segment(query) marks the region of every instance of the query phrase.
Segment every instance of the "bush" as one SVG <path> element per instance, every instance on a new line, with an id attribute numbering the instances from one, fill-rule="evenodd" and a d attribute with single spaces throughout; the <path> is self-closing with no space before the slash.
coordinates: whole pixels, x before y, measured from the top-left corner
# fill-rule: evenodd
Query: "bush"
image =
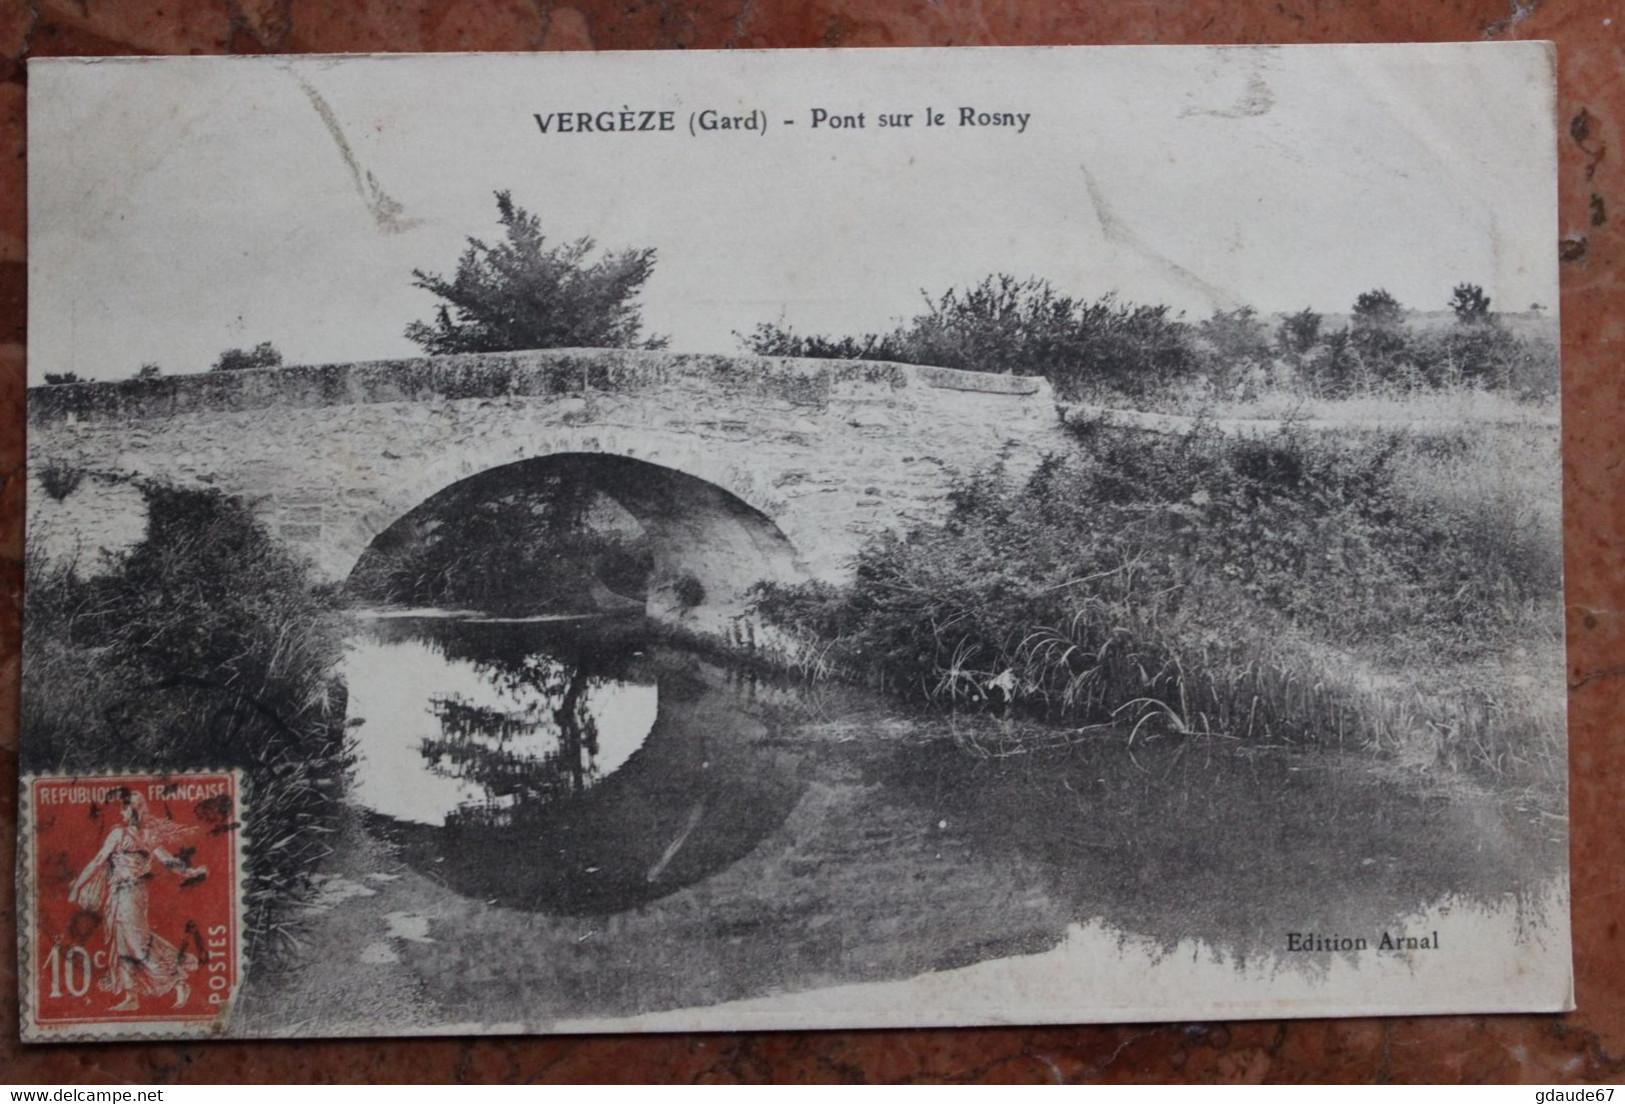
<path id="1" fill-rule="evenodd" d="M 1308 307 L 1286 317 L 1281 323 L 1277 331 L 1276 340 L 1278 346 L 1285 354 L 1303 356 L 1321 343 L 1322 316 Z"/>
<path id="2" fill-rule="evenodd" d="M 766 322 L 757 325 L 750 335 L 734 334 L 743 349 L 756 355 L 853 360 L 908 361 L 910 353 L 898 334 L 865 334 L 860 337 L 827 337 L 816 335 L 799 335 L 784 327 Z"/>
<path id="3" fill-rule="evenodd" d="M 1405 312 L 1398 300 L 1385 289 L 1379 288 L 1358 295 L 1352 308 L 1352 324 L 1356 330 L 1398 326 L 1404 320 Z"/>
<path id="4" fill-rule="evenodd" d="M 343 699 L 331 680 L 341 650 L 335 612 L 311 588 L 303 569 L 264 532 L 241 501 L 212 492 L 147 487 L 148 534 L 106 574 L 88 580 L 30 547 L 26 561 L 22 766 L 26 770 L 66 771 L 195 769 L 201 766 L 242 768 L 253 825 L 246 852 L 249 957 L 273 953 L 275 938 L 312 889 L 309 880 L 332 825 L 349 760 L 343 733 Z"/>
<path id="5" fill-rule="evenodd" d="M 736 335 L 745 349 L 756 354 L 890 360 L 960 369 L 1046 377 L 1065 398 L 1104 388 L 1134 396 L 1188 377 L 1197 367 L 1185 326 L 1165 307 L 1120 303 L 1111 294 L 1089 304 L 1057 293 L 1047 281 L 995 274 L 966 289 L 951 289 L 935 299 L 926 298 L 926 310 L 890 333 L 847 337 L 798 335 L 778 325 L 760 324 L 750 336 Z"/>
<path id="6" fill-rule="evenodd" d="M 883 360 L 1021 375 L 1040 375 L 1050 380 L 1061 398 L 1141 404 L 1171 400 L 1177 404 L 1225 399 L 1249 401 L 1268 391 L 1320 398 L 1458 388 L 1501 390 L 1523 399 L 1554 395 L 1558 381 L 1555 329 L 1518 332 L 1489 313 L 1489 301 L 1474 284 L 1459 285 L 1452 303 L 1459 323 L 1447 330 L 1412 321 L 1394 295 L 1379 287 L 1356 298 L 1348 327 L 1324 332 L 1322 316 L 1308 307 L 1283 318 L 1273 334 L 1251 306 L 1219 311 L 1193 328 L 1165 307 L 1120 303 L 1111 294 L 1089 303 L 1060 294 L 1046 281 L 999 274 L 926 301 L 926 310 L 890 332 L 840 336 L 799 334 L 781 324 L 761 323 L 749 335 L 735 334 L 744 349 L 757 355 Z"/>
<path id="7" fill-rule="evenodd" d="M 1228 311 L 1218 311 L 1196 328 L 1198 336 L 1222 362 L 1248 361 L 1262 362 L 1268 359 L 1272 350 L 1268 329 L 1252 307 L 1242 307 Z"/>
<path id="8" fill-rule="evenodd" d="M 1443 509 L 1434 488 L 1417 487 L 1416 469 L 1449 465 L 1468 445 L 1458 440 L 1418 441 L 1395 435 L 1336 438 L 1289 428 L 1263 440 L 1228 438 L 1202 426 L 1183 436 L 1163 436 L 1098 425 L 1081 428 L 1079 454 L 1047 460 L 1021 488 L 994 469 L 960 483 L 946 524 L 874 540 L 861 552 L 851 588 L 760 586 L 754 594 L 757 613 L 801 641 L 815 643 L 844 672 L 925 700 L 1023 708 L 1059 720 L 1313 742 L 1393 743 L 1431 731 L 1415 713 L 1400 716 L 1342 669 L 1354 662 L 1397 679 L 1418 663 L 1490 662 L 1556 619 L 1560 573 L 1553 519 L 1531 521 L 1503 497 L 1461 498 Z"/>
<path id="9" fill-rule="evenodd" d="M 229 349 L 222 352 L 209 370 L 213 372 L 233 371 L 277 367 L 281 366 L 283 362 L 282 356 L 269 341 L 260 343 L 250 350 L 238 349 Z M 152 378 L 143 374 L 140 378 Z"/>

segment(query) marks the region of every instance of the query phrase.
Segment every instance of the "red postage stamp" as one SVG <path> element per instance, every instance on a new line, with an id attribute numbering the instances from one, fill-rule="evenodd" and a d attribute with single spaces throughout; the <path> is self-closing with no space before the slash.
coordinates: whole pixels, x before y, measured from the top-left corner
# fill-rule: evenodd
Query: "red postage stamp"
<path id="1" fill-rule="evenodd" d="M 152 775 L 131 773 L 88 777 L 30 777 L 24 781 L 22 824 L 22 1035 L 28 1041 L 105 1037 L 176 1037 L 215 1034 L 227 1025 L 241 979 L 242 940 L 240 783 L 236 771 Z"/>

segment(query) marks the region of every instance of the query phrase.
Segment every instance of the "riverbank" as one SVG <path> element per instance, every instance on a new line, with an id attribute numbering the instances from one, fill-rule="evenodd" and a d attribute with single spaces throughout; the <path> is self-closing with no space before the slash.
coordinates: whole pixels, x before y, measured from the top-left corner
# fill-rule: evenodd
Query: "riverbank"
<path id="1" fill-rule="evenodd" d="M 1462 424 L 1449 433 L 1299 431 L 1290 421 L 1258 436 L 1236 437 L 1199 420 L 1175 434 L 1086 420 L 1070 425 L 1077 446 L 1018 485 L 996 469 L 962 479 L 945 522 L 874 540 L 860 553 L 850 587 L 767 585 L 756 590 L 756 613 L 785 636 L 773 651 L 786 670 L 863 682 L 914 701 L 1037 717 L 1064 727 L 1117 724 L 1135 736 L 1156 732 L 1359 750 L 1424 769 L 1446 769 L 1559 792 L 1565 775 L 1560 547 L 1555 428 L 1542 425 Z"/>
<path id="2" fill-rule="evenodd" d="M 333 680 L 342 653 L 343 619 L 331 596 L 314 587 L 303 562 L 266 532 L 245 501 L 205 489 L 181 489 L 149 484 L 138 487 L 147 514 L 144 534 L 122 555 L 82 566 L 31 543 L 25 559 L 21 772 L 100 775 L 111 769 L 147 773 L 240 769 L 253 824 L 246 841 L 245 938 L 249 960 L 273 960 L 287 949 L 288 919 L 310 892 L 310 872 L 323 856 L 349 768 L 343 686 Z"/>

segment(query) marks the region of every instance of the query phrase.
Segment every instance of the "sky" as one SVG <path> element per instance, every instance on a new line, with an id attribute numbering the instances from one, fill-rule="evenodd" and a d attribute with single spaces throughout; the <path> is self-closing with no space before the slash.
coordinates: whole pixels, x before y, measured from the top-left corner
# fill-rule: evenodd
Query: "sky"
<path id="1" fill-rule="evenodd" d="M 1500 310 L 1557 303 L 1555 149 L 1550 55 L 1537 43 L 1346 47 L 1091 48 L 51 60 L 30 63 L 30 382 L 67 370 L 89 379 L 125 378 L 150 361 L 167 373 L 204 371 L 224 349 L 271 341 L 291 364 L 414 356 L 405 325 L 430 316 L 437 300 L 411 283 L 414 268 L 451 275 L 468 236 L 500 238 L 493 192 L 507 189 L 557 243 L 589 235 L 605 249 L 655 248 L 657 267 L 642 296 L 644 323 L 680 351 L 737 352 L 736 334 L 768 320 L 810 333 L 882 330 L 920 311 L 922 298 L 997 272 L 1045 278 L 1066 294 L 1168 304 L 1196 320 L 1218 309 L 1346 311 L 1359 292 L 1384 286 L 1410 308 L 1444 310 L 1453 284 L 1480 283 Z M 535 113 L 672 111 L 669 133 L 541 133 Z M 766 130 L 690 131 L 690 118 L 704 109 L 765 120 Z M 962 110 L 1027 119 L 1016 126 L 958 126 Z M 863 128 L 812 127 L 814 110 L 865 117 Z M 910 116 L 908 127 L 879 127 L 881 114 Z M 922 126 L 928 106 L 943 114 L 943 127 Z"/>

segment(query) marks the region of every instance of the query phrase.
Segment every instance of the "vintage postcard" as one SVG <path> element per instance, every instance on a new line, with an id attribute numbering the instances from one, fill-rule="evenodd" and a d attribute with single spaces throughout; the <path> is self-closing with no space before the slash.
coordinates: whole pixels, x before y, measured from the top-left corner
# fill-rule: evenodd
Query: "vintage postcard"
<path id="1" fill-rule="evenodd" d="M 29 458 L 19 871 L 23 1030 L 29 1040 L 846 1027 L 1550 1010 L 1570 1008 L 1553 54 L 1543 43 L 1279 48 L 1100 48 L 31 60 Z"/>

